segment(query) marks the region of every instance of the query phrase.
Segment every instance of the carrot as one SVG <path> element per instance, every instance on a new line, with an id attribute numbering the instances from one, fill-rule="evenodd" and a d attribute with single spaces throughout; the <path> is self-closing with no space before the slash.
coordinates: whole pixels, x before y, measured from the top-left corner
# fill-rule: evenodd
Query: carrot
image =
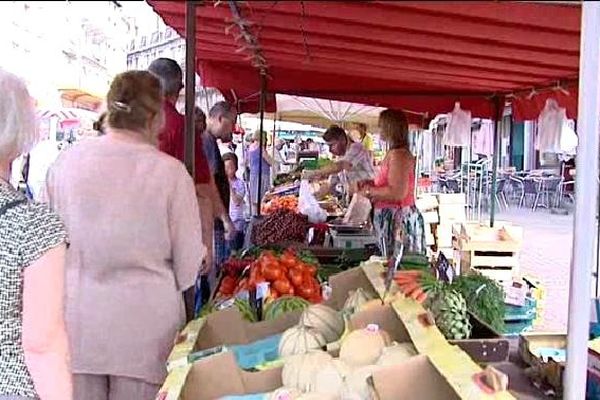
<path id="1" fill-rule="evenodd" d="M 400 285 L 400 290 L 406 295 L 407 295 L 412 292 L 416 289 L 420 287 L 420 286 L 417 282 L 413 282 L 413 283 L 406 284 L 404 285 Z"/>
<path id="2" fill-rule="evenodd" d="M 419 277 L 422 275 L 422 271 L 416 270 L 401 270 L 396 272 L 395 276 L 402 276 Z"/>
<path id="3" fill-rule="evenodd" d="M 404 276 L 400 275 L 402 276 L 395 276 L 394 279 L 397 282 L 415 282 L 420 277 L 412 276 Z"/>
<path id="4" fill-rule="evenodd" d="M 424 292 L 420 286 L 419 288 L 418 288 L 411 292 L 410 296 L 411 298 L 416 300 L 419 296 L 423 294 Z"/>
<path id="5" fill-rule="evenodd" d="M 416 299 L 417 302 L 422 303 L 427 299 L 427 294 L 428 293 L 424 292 L 420 294 Z"/>

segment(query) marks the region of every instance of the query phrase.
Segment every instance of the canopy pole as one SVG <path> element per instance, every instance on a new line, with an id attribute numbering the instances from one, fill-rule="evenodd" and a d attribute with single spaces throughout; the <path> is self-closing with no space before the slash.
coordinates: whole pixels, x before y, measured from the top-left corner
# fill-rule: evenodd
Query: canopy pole
<path id="1" fill-rule="evenodd" d="M 495 117 L 494 130 L 494 148 L 492 174 L 492 187 L 490 195 L 490 227 L 494 227 L 495 220 L 496 204 L 497 176 L 498 164 L 500 148 L 500 144 L 499 125 L 502 113 L 501 106 L 501 100 L 499 96 L 495 96 L 493 100 L 494 104 Z M 483 175 L 482 177 L 482 183 L 483 181 Z"/>
<path id="2" fill-rule="evenodd" d="M 579 142 L 576 161 L 577 171 L 575 186 L 575 197 L 574 230 L 572 251 L 569 302 L 568 338 L 566 371 L 564 377 L 564 399 L 569 400 L 585 399 L 586 389 L 588 346 L 591 294 L 590 282 L 594 259 L 595 230 L 598 195 L 597 191 L 600 115 L 600 2 L 582 2 L 580 57 L 579 75 L 578 128 Z"/>
<path id="3" fill-rule="evenodd" d="M 263 155 L 264 126 L 264 117 L 266 97 L 266 74 L 261 70 L 260 77 L 260 91 L 259 108 L 260 112 L 259 139 L 259 155 L 258 174 L 257 207 L 257 215 L 260 216 L 261 212 L 260 207 L 262 199 L 262 169 L 263 163 L 262 159 Z"/>
<path id="4" fill-rule="evenodd" d="M 192 177 L 195 178 L 195 170 L 194 166 L 195 154 L 195 114 L 194 110 L 195 106 L 196 88 L 195 82 L 196 38 L 196 17 L 195 13 L 196 9 L 196 1 L 188 1 L 186 4 L 185 24 L 186 28 L 186 54 L 185 77 L 185 128 L 184 159 L 186 167 Z"/>

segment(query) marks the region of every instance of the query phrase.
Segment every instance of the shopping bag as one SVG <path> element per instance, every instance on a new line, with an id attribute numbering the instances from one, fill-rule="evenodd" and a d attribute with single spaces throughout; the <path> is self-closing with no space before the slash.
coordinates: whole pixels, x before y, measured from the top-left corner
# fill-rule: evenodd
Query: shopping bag
<path id="1" fill-rule="evenodd" d="M 321 223 L 327 221 L 327 213 L 319 204 L 312 192 L 310 184 L 308 180 L 302 180 L 300 185 L 299 198 L 299 202 L 298 209 L 301 214 L 306 215 L 311 223 Z"/>

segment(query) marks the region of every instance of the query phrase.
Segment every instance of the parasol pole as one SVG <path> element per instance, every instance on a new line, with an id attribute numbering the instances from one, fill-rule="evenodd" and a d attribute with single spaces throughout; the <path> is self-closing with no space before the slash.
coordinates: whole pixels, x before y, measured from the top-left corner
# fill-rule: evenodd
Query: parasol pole
<path id="1" fill-rule="evenodd" d="M 492 180 L 492 189 L 490 195 L 490 227 L 494 227 L 496 206 L 495 195 L 497 188 L 497 177 L 498 163 L 500 155 L 500 145 L 499 124 L 501 117 L 502 113 L 501 106 L 501 100 L 499 96 L 494 96 L 493 102 L 494 102 L 495 115 L 494 134 L 494 146 Z M 481 181 L 483 183 L 483 175 Z"/>
<path id="2" fill-rule="evenodd" d="M 577 178 L 575 184 L 575 200 L 574 227 L 569 295 L 569 308 L 567 357 L 566 370 L 564 376 L 564 399 L 569 400 L 578 400 L 586 398 L 586 385 L 591 295 L 590 279 L 594 261 L 595 229 L 598 198 L 598 167 L 600 116 L 600 33 L 600 2 L 582 2 L 579 78 L 578 120 L 579 145 L 576 162 Z"/>
<path id="3" fill-rule="evenodd" d="M 260 207 L 262 198 L 262 168 L 263 164 L 262 160 L 263 154 L 264 126 L 264 117 L 266 97 L 266 74 L 261 70 L 260 77 L 260 97 L 259 101 L 260 121 L 259 127 L 260 131 L 259 136 L 259 160 L 258 173 L 257 208 L 256 212 L 259 217 L 261 213 Z"/>
<path id="4" fill-rule="evenodd" d="M 195 84 L 196 36 L 196 18 L 195 14 L 196 10 L 196 1 L 188 1 L 186 4 L 185 25 L 186 29 L 186 52 L 185 85 L 185 127 L 184 160 L 187 169 L 192 177 L 195 178 L 195 170 L 194 166 L 195 154 L 195 114 L 194 110 L 195 104 L 196 88 Z"/>

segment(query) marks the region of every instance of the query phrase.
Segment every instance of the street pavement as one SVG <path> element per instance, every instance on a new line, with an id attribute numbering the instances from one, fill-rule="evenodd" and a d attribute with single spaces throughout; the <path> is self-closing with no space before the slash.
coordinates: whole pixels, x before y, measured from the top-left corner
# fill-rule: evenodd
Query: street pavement
<path id="1" fill-rule="evenodd" d="M 513 206 L 510 210 L 499 213 L 497 220 L 506 220 L 523 227 L 524 231 L 522 250 L 520 256 L 521 272 L 538 278 L 542 283 L 546 291 L 542 317 L 539 324 L 533 328 L 537 331 L 554 332 L 561 332 L 566 331 L 568 312 L 568 296 L 573 230 L 573 216 L 572 212 L 567 215 L 555 215 L 544 209 L 539 209 L 534 212 L 529 208 L 518 208 Z"/>

